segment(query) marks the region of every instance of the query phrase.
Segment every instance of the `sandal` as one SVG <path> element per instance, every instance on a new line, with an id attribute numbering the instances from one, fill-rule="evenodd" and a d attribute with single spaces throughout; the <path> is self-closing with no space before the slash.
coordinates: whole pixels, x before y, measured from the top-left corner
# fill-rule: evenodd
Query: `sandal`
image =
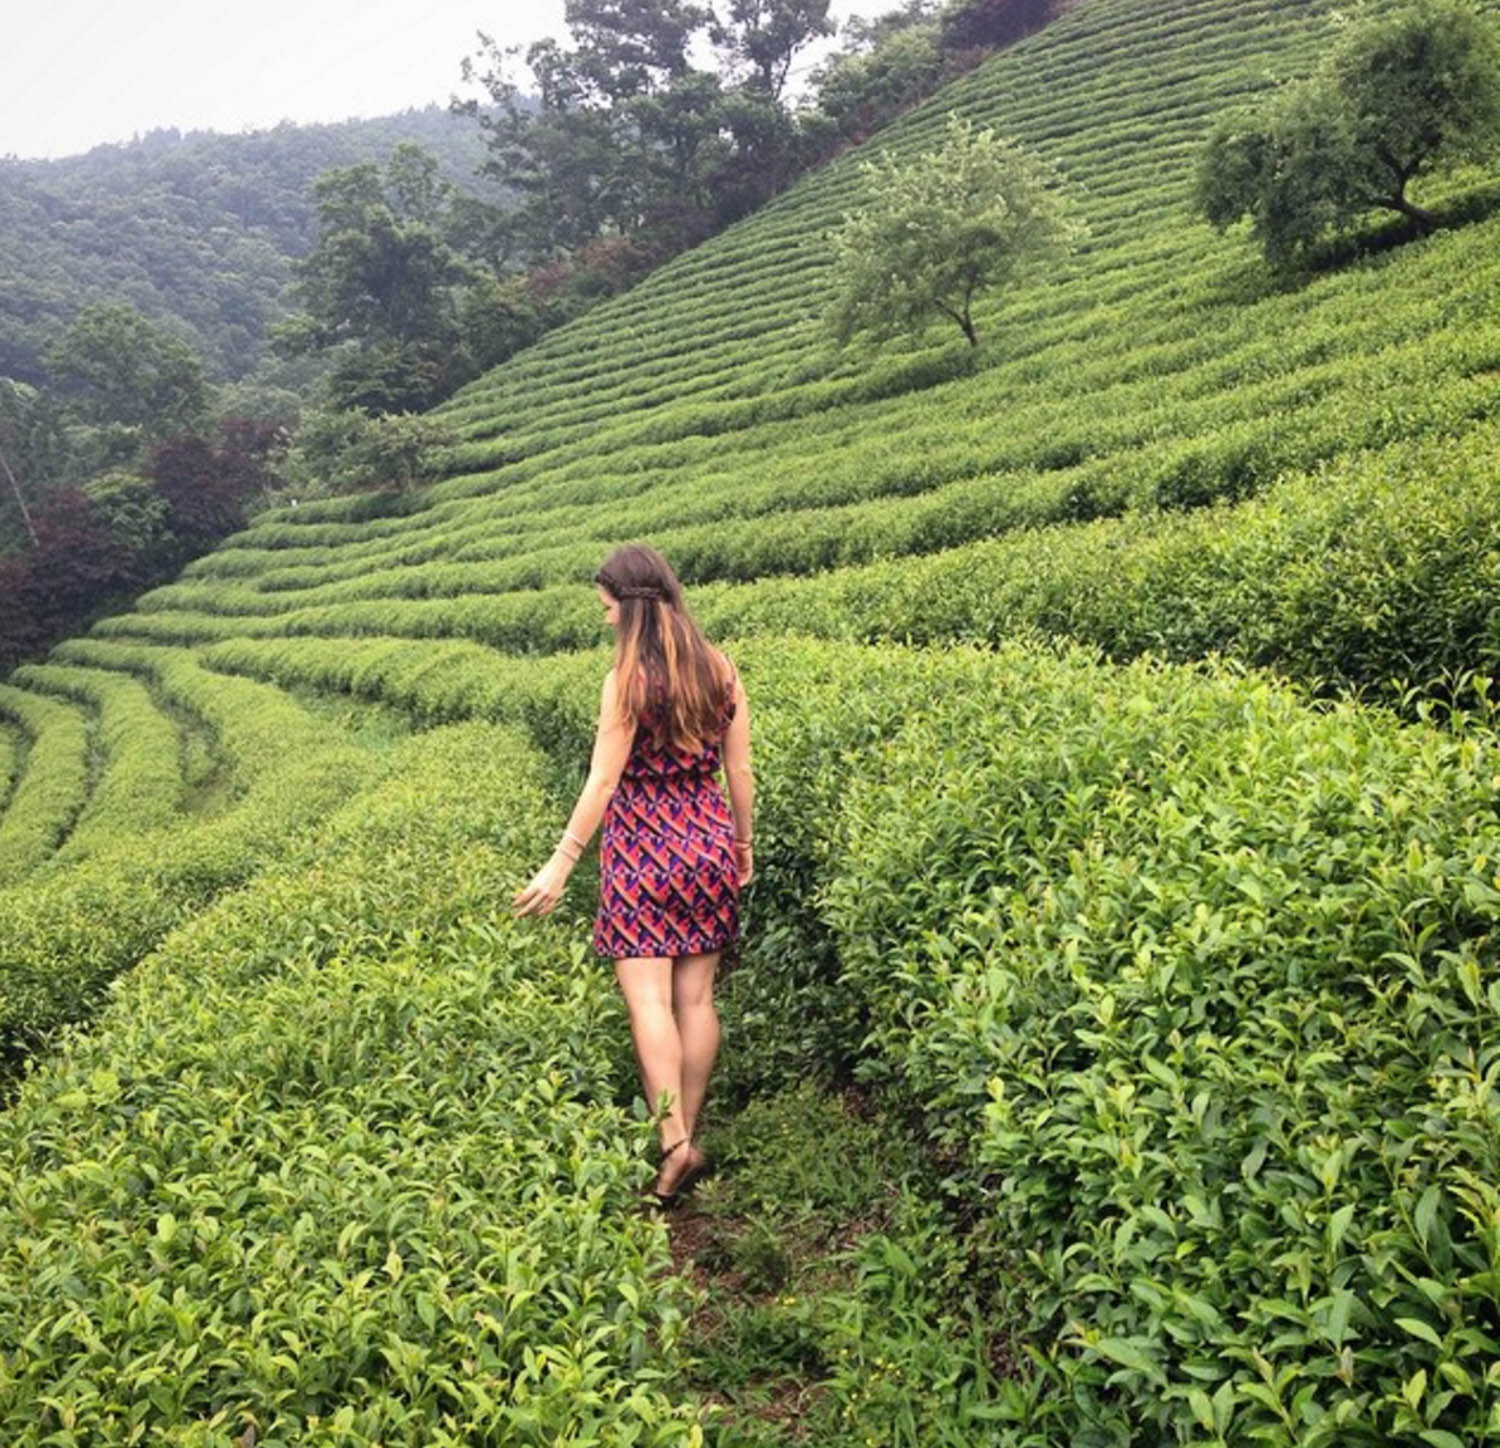
<path id="1" fill-rule="evenodd" d="M 699 1153 L 699 1159 L 696 1164 L 689 1166 L 676 1181 L 670 1191 L 664 1193 L 651 1188 L 647 1195 L 661 1207 L 671 1207 L 677 1205 L 688 1188 L 710 1172 L 710 1163 L 708 1158 Z M 657 1163 L 662 1164 L 679 1148 L 690 1143 L 690 1138 L 683 1137 L 662 1152 Z"/>

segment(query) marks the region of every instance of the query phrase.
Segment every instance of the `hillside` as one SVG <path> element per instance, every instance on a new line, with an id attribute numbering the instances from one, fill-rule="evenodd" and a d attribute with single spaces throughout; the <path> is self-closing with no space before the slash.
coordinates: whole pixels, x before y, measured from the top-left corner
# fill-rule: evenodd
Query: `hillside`
<path id="1" fill-rule="evenodd" d="M 1425 200 L 1469 222 L 1277 282 L 1239 234 L 1220 238 L 1186 214 L 1194 149 L 1221 110 L 1311 67 L 1337 8 L 1324 0 L 1085 0 L 879 137 L 904 156 L 932 147 L 950 109 L 1021 139 L 1059 169 L 1088 238 L 1060 270 L 984 304 L 974 353 L 956 336 L 873 356 L 833 351 L 822 332 L 823 233 L 862 198 L 857 152 L 472 385 L 439 409 L 460 435 L 435 486 L 282 509 L 0 689 L 0 1036 L 16 1087 L 0 1125 L 0 1344 L 0 1420 L 15 1442 L 122 1440 L 136 1427 L 179 1443 L 1103 1444 L 1472 1444 L 1500 1437 L 1500 1113 L 1492 1092 L 1500 1045 L 1500 799 L 1490 685 L 1500 651 L 1500 519 L 1493 484 L 1500 392 L 1496 186 L 1478 171 L 1435 178 Z M 663 547 L 743 671 L 755 711 L 760 856 L 743 956 L 722 985 L 726 1051 L 712 1089 L 720 1149 L 738 1168 L 669 1229 L 630 1210 L 646 1138 L 621 1006 L 587 949 L 591 899 L 580 878 L 559 921 L 516 923 L 504 904 L 554 840 L 584 766 L 606 653 L 590 576 L 612 543 L 641 536 Z"/>
<path id="2" fill-rule="evenodd" d="M 249 134 L 159 131 L 125 144 L 98 146 L 84 154 L 52 161 L 0 158 L 0 271 L 8 280 L 0 299 L 0 374 L 39 383 L 41 347 L 92 301 L 128 302 L 155 320 L 173 319 L 173 329 L 203 357 L 213 373 L 233 379 L 251 370 L 263 347 L 266 323 L 277 315 L 282 291 L 291 278 L 290 261 L 312 249 L 317 219 L 313 182 L 325 170 L 364 161 L 384 163 L 397 143 L 410 140 L 439 156 L 445 176 L 465 190 L 477 192 L 476 170 L 485 153 L 478 127 L 436 105 L 393 116 L 318 125 L 283 125 Z"/>

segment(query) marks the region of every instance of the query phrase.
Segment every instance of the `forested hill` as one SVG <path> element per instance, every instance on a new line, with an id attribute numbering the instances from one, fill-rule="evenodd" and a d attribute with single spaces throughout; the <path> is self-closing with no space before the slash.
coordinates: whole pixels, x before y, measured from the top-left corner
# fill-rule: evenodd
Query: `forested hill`
<path id="1" fill-rule="evenodd" d="M 155 131 L 127 144 L 97 146 L 85 154 L 53 161 L 0 158 L 0 374 L 40 383 L 39 349 L 88 302 L 129 302 L 153 319 L 175 319 L 173 329 L 226 378 L 251 370 L 279 295 L 290 276 L 288 261 L 312 248 L 317 214 L 312 182 L 329 167 L 386 159 L 398 142 L 411 141 L 439 156 L 445 175 L 467 191 L 484 185 L 474 176 L 485 149 L 476 123 L 433 105 L 385 117 L 317 125 L 286 124 L 251 134 Z"/>

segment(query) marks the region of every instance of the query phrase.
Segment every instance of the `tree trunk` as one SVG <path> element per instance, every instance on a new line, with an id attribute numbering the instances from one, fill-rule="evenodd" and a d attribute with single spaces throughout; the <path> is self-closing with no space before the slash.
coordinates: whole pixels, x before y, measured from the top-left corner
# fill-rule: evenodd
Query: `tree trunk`
<path id="1" fill-rule="evenodd" d="M 977 335 L 967 309 L 963 313 L 958 319 L 960 325 L 971 347 L 977 347 Z"/>
<path id="2" fill-rule="evenodd" d="M 1381 200 L 1380 204 L 1410 218 L 1421 233 L 1428 234 L 1436 229 L 1437 221 L 1435 214 L 1410 202 L 1404 195 L 1404 190 Z"/>
<path id="3" fill-rule="evenodd" d="M 0 468 L 3 468 L 14 495 L 33 548 L 39 544 L 34 526 L 22 492 L 2 449 L 0 449 Z"/>

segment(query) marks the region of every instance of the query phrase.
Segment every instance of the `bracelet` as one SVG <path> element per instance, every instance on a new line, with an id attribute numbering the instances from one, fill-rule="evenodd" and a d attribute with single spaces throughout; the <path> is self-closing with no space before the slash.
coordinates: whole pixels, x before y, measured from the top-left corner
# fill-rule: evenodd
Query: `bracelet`
<path id="1" fill-rule="evenodd" d="M 735 844 L 741 846 L 748 848 L 753 848 L 753 841 L 747 838 L 735 837 Z"/>
<path id="2" fill-rule="evenodd" d="M 554 854 L 561 854 L 565 858 L 574 863 L 578 861 L 580 857 L 577 853 L 571 853 L 560 843 L 554 848 Z"/>
<path id="3" fill-rule="evenodd" d="M 563 833 L 562 838 L 573 843 L 581 854 L 586 847 L 586 842 L 580 839 L 569 831 L 565 829 Z"/>

